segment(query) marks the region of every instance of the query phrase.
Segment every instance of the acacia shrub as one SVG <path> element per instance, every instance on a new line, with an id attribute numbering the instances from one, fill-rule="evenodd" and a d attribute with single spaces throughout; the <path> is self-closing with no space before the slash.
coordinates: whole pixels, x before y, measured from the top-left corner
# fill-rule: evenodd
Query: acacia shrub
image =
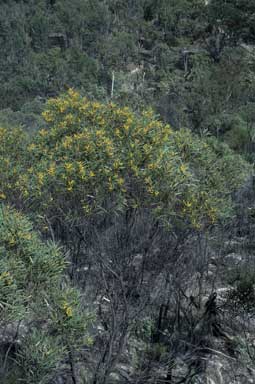
<path id="1" fill-rule="evenodd" d="M 31 206 L 49 219 L 53 217 L 70 222 L 80 217 L 88 217 L 95 214 L 123 212 L 127 209 L 148 209 L 160 216 L 168 225 L 175 225 L 179 220 L 199 230 L 211 224 L 227 213 L 229 206 L 229 195 L 240 185 L 247 175 L 249 168 L 242 158 L 234 153 L 225 145 L 220 145 L 214 139 L 201 138 L 184 129 L 176 131 L 156 118 L 150 110 L 143 112 L 139 117 L 127 107 L 121 108 L 113 103 L 103 104 L 81 97 L 78 92 L 70 89 L 68 93 L 58 98 L 49 100 L 43 115 L 47 125 L 35 135 L 26 147 L 25 155 L 22 162 L 25 171 L 18 176 L 14 186 L 27 202 Z"/>

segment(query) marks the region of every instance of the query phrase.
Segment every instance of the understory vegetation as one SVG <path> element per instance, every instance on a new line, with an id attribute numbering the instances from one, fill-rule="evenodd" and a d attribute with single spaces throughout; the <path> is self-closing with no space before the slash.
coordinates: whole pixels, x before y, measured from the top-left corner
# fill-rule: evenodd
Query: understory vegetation
<path id="1" fill-rule="evenodd" d="M 252 383 L 255 378 L 255 268 L 254 253 L 255 217 L 253 164 L 254 160 L 255 40 L 255 1 L 197 0 L 93 0 L 26 0 L 18 1 L 11 0 L 0 3 L 0 77 L 1 81 L 0 100 L 0 382 L 4 384 L 24 383 L 31 384 L 146 384 Z"/>

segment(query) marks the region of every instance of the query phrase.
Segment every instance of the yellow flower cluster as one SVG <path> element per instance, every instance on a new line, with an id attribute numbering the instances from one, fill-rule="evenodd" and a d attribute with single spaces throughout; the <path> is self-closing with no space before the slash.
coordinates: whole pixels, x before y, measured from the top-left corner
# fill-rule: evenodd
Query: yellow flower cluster
<path id="1" fill-rule="evenodd" d="M 0 193 L 0 200 L 5 200 L 6 198 L 6 197 L 5 193 L 1 192 Z"/>
<path id="2" fill-rule="evenodd" d="M 52 163 L 48 169 L 48 171 L 47 171 L 50 176 L 54 176 L 56 171 L 56 164 L 54 163 Z"/>
<path id="3" fill-rule="evenodd" d="M 9 286 L 13 284 L 13 279 L 10 273 L 11 272 L 6 271 L 1 274 L 0 275 L 0 281 L 3 281 L 4 284 Z"/>
<path id="4" fill-rule="evenodd" d="M 66 186 L 67 191 L 72 192 L 74 187 L 75 181 L 73 180 L 69 180 L 67 183 L 67 188 Z"/>
<path id="5" fill-rule="evenodd" d="M 78 199 L 84 212 L 90 213 L 93 207 L 100 205 L 107 192 L 118 194 L 124 202 L 126 198 L 127 191 L 132 191 L 132 184 L 134 179 L 141 184 L 149 200 L 159 201 L 160 198 L 175 191 L 190 175 L 185 161 L 180 158 L 176 146 L 182 147 L 181 136 L 176 138 L 174 133 L 170 126 L 155 119 L 152 110 L 145 111 L 139 118 L 128 107 L 121 108 L 112 103 L 106 105 L 83 98 L 75 91 L 71 89 L 65 96 L 50 100 L 43 116 L 50 128 L 41 130 L 34 142 L 29 144 L 29 151 L 35 151 L 42 156 L 42 160 L 38 166 L 32 167 L 28 171 L 30 182 L 30 188 L 25 188 L 26 181 L 18 179 L 24 196 L 28 194 L 28 190 L 39 198 L 47 194 L 47 189 L 51 190 L 51 197 L 46 199 L 43 204 L 58 204 L 58 198 L 63 198 L 64 191 Z M 93 201 L 86 196 L 94 196 Z"/>
<path id="6" fill-rule="evenodd" d="M 111 200 L 119 207 L 129 205 L 136 207 L 140 205 L 164 210 L 164 215 L 175 215 L 197 228 L 216 222 L 220 211 L 220 201 L 217 194 L 226 188 L 222 178 L 220 167 L 214 167 L 214 154 L 207 143 L 185 130 L 173 131 L 170 126 L 156 119 L 152 110 L 148 110 L 138 116 L 127 107 L 122 108 L 113 103 L 103 104 L 83 98 L 75 90 L 70 89 L 67 94 L 49 101 L 43 116 L 47 124 L 46 128 L 39 131 L 33 138 L 23 140 L 20 131 L 10 133 L 0 127 L 0 139 L 3 144 L 0 150 L 0 200 L 7 199 L 12 195 L 30 204 L 36 204 L 43 212 L 65 206 L 70 213 L 74 206 L 78 213 L 90 214 L 105 207 L 104 202 Z M 20 145 L 22 139 L 26 144 Z"/>
<path id="7" fill-rule="evenodd" d="M 73 310 L 71 306 L 65 301 L 62 306 L 62 308 L 64 311 L 65 315 L 69 318 L 71 318 L 73 315 Z"/>

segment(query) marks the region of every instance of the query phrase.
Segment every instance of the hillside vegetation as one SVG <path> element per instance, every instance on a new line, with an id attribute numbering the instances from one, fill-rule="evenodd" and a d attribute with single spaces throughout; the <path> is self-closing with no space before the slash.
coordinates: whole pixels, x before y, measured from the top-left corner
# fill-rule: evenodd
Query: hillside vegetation
<path id="1" fill-rule="evenodd" d="M 221 0 L 139 0 L 60 0 L 13 0 L 0 3 L 0 78 L 1 82 L 0 99 L 0 382 L 4 384 L 24 383 L 31 384 L 146 384 L 253 383 L 255 379 L 254 317 L 255 299 L 255 270 L 254 251 L 255 217 L 253 167 L 254 155 L 255 49 L 255 1 Z"/>

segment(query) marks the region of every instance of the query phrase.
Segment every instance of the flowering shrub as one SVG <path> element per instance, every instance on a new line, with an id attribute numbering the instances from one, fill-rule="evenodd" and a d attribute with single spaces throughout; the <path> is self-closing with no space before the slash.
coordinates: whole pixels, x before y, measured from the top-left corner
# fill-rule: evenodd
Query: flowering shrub
<path id="1" fill-rule="evenodd" d="M 231 195 L 244 181 L 249 171 L 247 164 L 226 146 L 211 138 L 203 139 L 184 129 L 176 131 L 156 118 L 150 110 L 138 116 L 128 108 L 121 108 L 113 103 L 102 104 L 83 98 L 72 89 L 67 94 L 49 101 L 43 115 L 46 123 L 44 128 L 30 138 L 20 130 L 0 129 L 1 140 L 0 157 L 0 199 L 27 211 L 46 232 L 45 236 L 61 239 L 69 252 L 71 263 L 69 271 L 74 283 L 81 278 L 100 280 L 105 275 L 112 282 L 121 272 L 124 280 L 131 270 L 136 246 L 146 257 L 147 264 L 142 264 L 141 269 L 151 271 L 151 259 L 146 248 L 151 247 L 151 257 L 159 245 L 162 249 L 154 261 L 164 269 L 166 265 L 165 250 L 171 248 L 172 237 L 158 225 L 162 224 L 175 228 L 174 235 L 183 237 L 182 227 L 201 232 L 228 214 L 231 207 Z M 19 353 L 15 358 L 20 371 L 17 376 L 30 383 L 49 382 L 61 368 L 62 361 L 70 364 L 70 371 L 82 348 L 91 344 L 91 339 L 87 336 L 88 316 L 81 308 L 82 300 L 77 290 L 69 286 L 62 278 L 66 263 L 58 248 L 52 243 L 44 244 L 33 230 L 29 221 L 16 211 L 5 206 L 0 212 L 0 316 L 3 326 L 15 320 L 31 324 L 30 333 L 23 338 Z M 79 276 L 85 262 L 93 266 L 93 272 Z M 123 297 L 116 290 L 119 284 L 107 284 L 118 297 Z M 134 233 L 140 226 L 144 228 L 138 234 Z M 150 237 L 146 231 L 147 221 L 149 225 Z M 104 296 L 105 285 L 99 288 Z M 4 370 L 8 377 L 8 363 Z"/>
<path id="2" fill-rule="evenodd" d="M 183 221 L 197 229 L 216 222 L 219 217 L 226 212 L 229 194 L 242 183 L 247 174 L 248 168 L 244 161 L 227 148 L 212 141 L 199 138 L 187 130 L 173 131 L 169 125 L 163 123 L 155 118 L 152 111 L 146 111 L 140 116 L 135 115 L 129 108 L 120 108 L 114 104 L 102 104 L 83 98 L 71 88 L 66 95 L 48 101 L 47 107 L 43 114 L 47 126 L 31 139 L 24 150 L 24 137 L 18 154 L 12 161 L 16 163 L 6 177 L 8 182 L 2 183 L 1 192 L 3 199 L 8 192 L 8 187 L 25 202 L 49 217 L 58 215 L 65 219 L 84 216 L 102 212 L 117 212 L 127 208 L 151 209 L 169 224 L 178 221 Z M 8 142 L 15 142 L 15 131 Z M 8 154 L 4 161 L 10 161 Z"/>

